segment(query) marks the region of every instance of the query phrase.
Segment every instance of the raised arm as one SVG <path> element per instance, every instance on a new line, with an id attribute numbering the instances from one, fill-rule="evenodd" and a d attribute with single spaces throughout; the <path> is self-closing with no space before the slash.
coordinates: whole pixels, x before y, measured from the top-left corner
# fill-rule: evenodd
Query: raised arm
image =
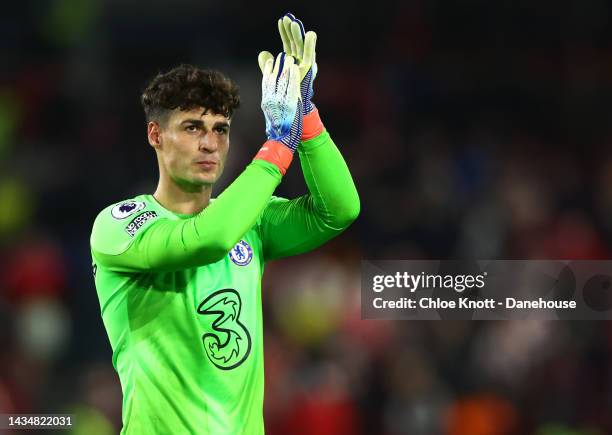
<path id="1" fill-rule="evenodd" d="M 265 259 L 272 259 L 307 252 L 327 241 L 348 227 L 358 216 L 360 208 L 359 197 L 347 166 L 340 152 L 323 126 L 318 110 L 312 102 L 313 93 L 313 84 L 317 71 L 315 56 L 316 35 L 313 31 L 305 32 L 302 23 L 290 13 L 279 20 L 278 26 L 284 49 L 297 59 L 300 71 L 304 121 L 301 145 L 298 149 L 302 168 L 309 194 L 290 200 L 276 198 L 266 209 L 262 217 L 260 228 L 262 236 Z M 260 67 L 273 57 L 269 52 L 262 52 L 259 56 Z"/>
<path id="2" fill-rule="evenodd" d="M 308 194 L 291 200 L 276 198 L 268 205 L 262 216 L 260 228 L 263 242 L 264 256 L 267 260 L 298 254 L 314 249 L 337 235 L 349 226 L 359 214 L 360 206 L 358 194 L 345 161 L 327 132 L 325 131 L 318 136 L 303 143 L 298 149 L 303 172 L 309 190 Z"/>

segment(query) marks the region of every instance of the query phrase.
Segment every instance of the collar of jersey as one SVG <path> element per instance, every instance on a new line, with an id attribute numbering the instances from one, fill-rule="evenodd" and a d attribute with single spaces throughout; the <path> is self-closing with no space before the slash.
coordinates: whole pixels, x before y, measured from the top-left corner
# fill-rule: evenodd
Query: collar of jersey
<path id="1" fill-rule="evenodd" d="M 144 195 L 146 196 L 159 207 L 169 213 L 182 219 L 190 218 L 195 216 L 199 213 L 189 214 L 183 214 L 179 213 L 169 210 L 159 203 L 155 197 L 151 194 L 147 194 L 149 195 Z M 210 200 L 211 202 L 215 199 L 211 198 Z"/>

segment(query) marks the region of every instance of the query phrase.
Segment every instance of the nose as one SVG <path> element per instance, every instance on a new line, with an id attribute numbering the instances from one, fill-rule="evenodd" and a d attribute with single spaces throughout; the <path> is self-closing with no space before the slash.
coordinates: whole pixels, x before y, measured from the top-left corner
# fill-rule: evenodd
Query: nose
<path id="1" fill-rule="evenodd" d="M 217 151 L 218 147 L 217 141 L 215 139 L 214 132 L 210 131 L 202 135 L 199 142 L 199 150 L 204 151 L 211 153 Z"/>

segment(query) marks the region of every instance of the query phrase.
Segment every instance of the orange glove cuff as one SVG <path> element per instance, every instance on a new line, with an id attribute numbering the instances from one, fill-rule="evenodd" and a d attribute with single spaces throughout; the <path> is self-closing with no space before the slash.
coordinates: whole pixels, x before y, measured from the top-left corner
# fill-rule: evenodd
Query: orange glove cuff
<path id="1" fill-rule="evenodd" d="M 284 176 L 293 158 L 294 154 L 289 148 L 280 142 L 272 140 L 269 140 L 264 143 L 262 147 L 256 155 L 253 160 L 259 159 L 264 160 L 277 166 L 283 176 Z"/>
<path id="2" fill-rule="evenodd" d="M 319 135 L 324 129 L 324 127 L 320 118 L 318 109 L 316 108 L 307 115 L 303 117 L 303 125 L 302 136 L 301 140 L 304 141 L 311 139 Z"/>

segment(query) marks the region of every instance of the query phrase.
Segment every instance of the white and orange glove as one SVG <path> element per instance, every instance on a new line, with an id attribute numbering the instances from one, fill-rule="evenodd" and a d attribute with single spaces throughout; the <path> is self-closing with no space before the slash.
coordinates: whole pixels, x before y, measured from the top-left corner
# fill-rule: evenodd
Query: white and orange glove
<path id="1" fill-rule="evenodd" d="M 295 58 L 299 69 L 300 77 L 300 91 L 302 99 L 303 121 L 302 141 L 318 136 L 324 128 L 319 116 L 318 110 L 312 102 L 312 98 L 314 94 L 313 83 L 317 73 L 316 54 L 316 46 L 317 34 L 312 31 L 305 32 L 303 23 L 290 13 L 286 13 L 277 23 L 283 46 L 283 51 Z M 265 63 L 274 58 L 270 52 L 262 51 L 258 58 L 259 65 L 263 72 Z"/>
<path id="2" fill-rule="evenodd" d="M 276 165 L 284 176 L 301 139 L 303 114 L 300 90 L 300 75 L 298 67 L 295 63 L 294 58 L 283 52 L 278 55 L 276 59 L 268 58 L 262 66 L 263 77 L 262 82 L 262 94 L 261 107 L 265 117 L 267 141 L 255 157 L 255 159 L 266 160 Z"/>

